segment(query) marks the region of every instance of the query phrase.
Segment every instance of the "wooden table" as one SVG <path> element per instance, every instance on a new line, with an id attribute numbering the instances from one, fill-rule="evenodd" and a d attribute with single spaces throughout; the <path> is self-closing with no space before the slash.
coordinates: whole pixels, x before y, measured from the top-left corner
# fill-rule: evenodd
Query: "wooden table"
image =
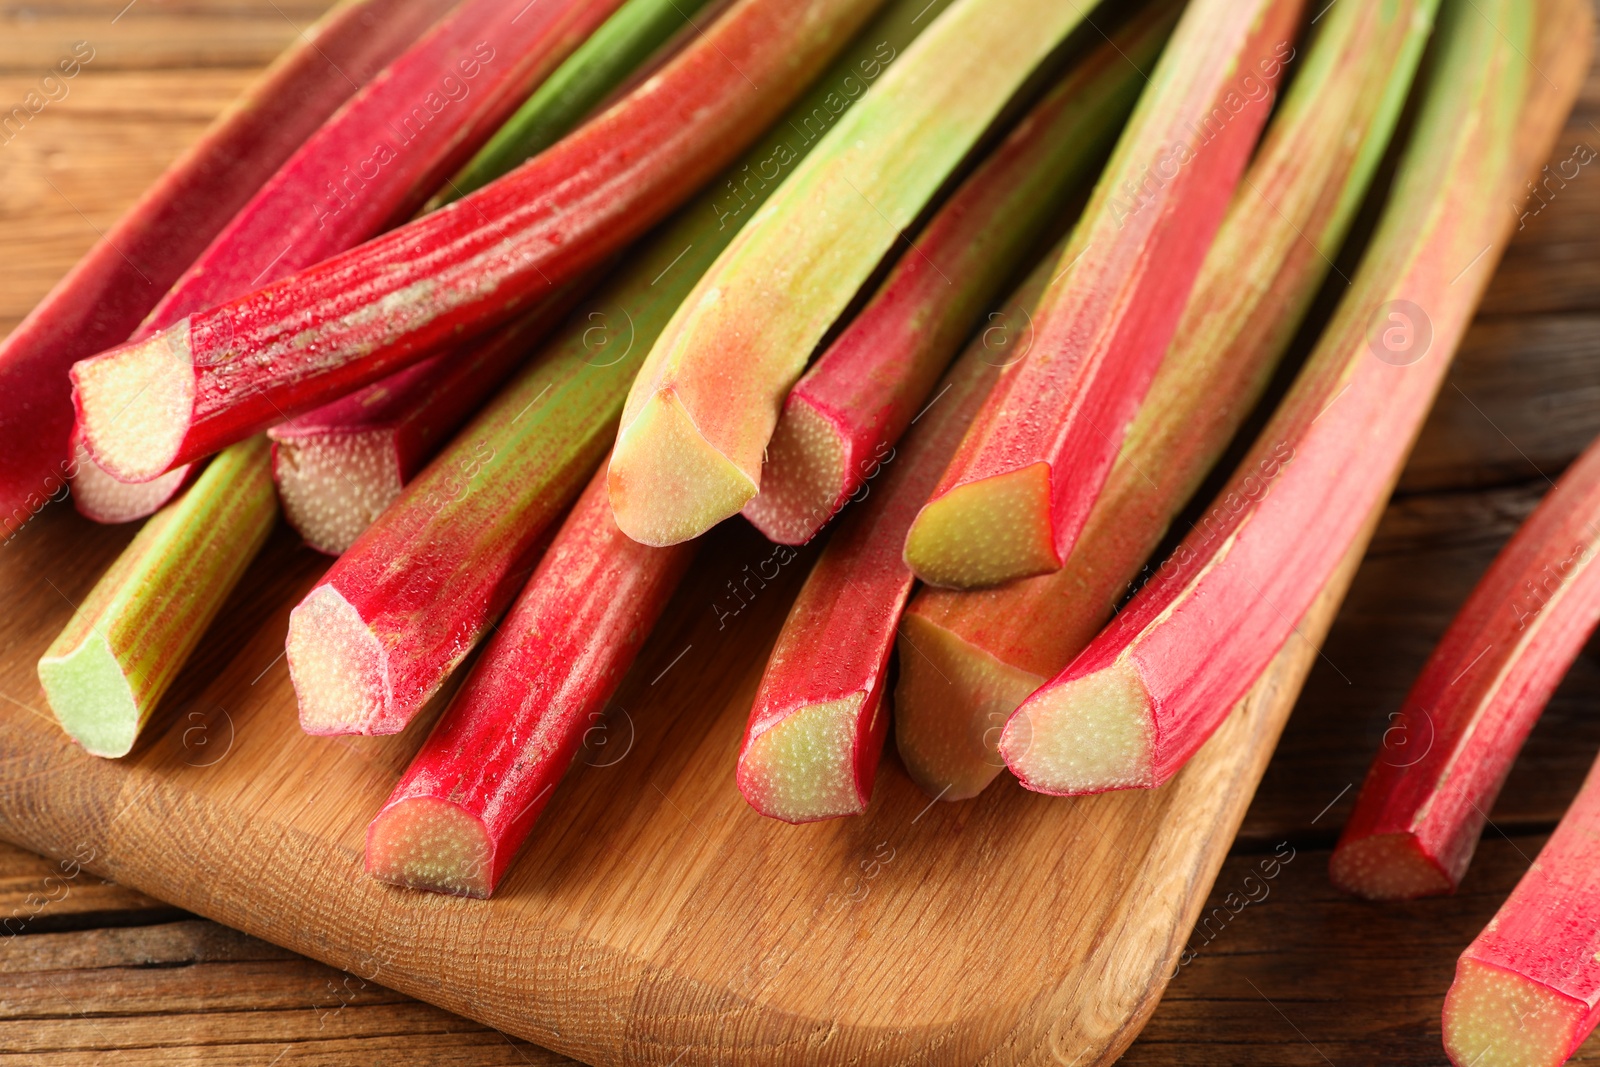
<path id="1" fill-rule="evenodd" d="M 1324 865 L 1366 765 L 1431 646 L 1496 550 L 1562 469 L 1600 429 L 1600 171 L 1590 164 L 1526 219 L 1464 347 L 1216 885 L 1186 964 L 1124 1064 L 1442 1064 L 1438 1012 L 1458 953 L 1494 911 L 1538 849 L 1600 747 L 1600 664 L 1593 646 L 1580 657 L 1513 771 L 1459 896 L 1382 908 L 1341 897 L 1327 883 Z M 63 895 L 55 863 L 0 844 L 0 915 L 33 915 L 24 935 L 0 939 L 0 1060 L 31 1064 L 556 1064 L 570 1060 L 85 874 Z M 0 133 L 0 331 L 8 331 L 123 208 L 326 4 L 321 0 L 0 0 L 0 110 L 9 111 L 78 40 L 95 52 L 68 90 L 18 131 Z M 1578 143 L 1600 148 L 1600 76 L 1592 74 L 1553 159 L 1566 160 Z M 1266 897 L 1233 915 L 1221 902 L 1253 871 L 1275 871 Z M 1592 1041 L 1572 1062 L 1600 1062 L 1600 1045 Z"/>

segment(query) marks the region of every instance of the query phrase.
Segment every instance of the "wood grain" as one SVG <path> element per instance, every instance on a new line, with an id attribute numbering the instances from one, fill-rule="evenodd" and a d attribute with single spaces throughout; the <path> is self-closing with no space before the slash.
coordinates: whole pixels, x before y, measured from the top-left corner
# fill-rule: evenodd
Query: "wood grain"
<path id="1" fill-rule="evenodd" d="M 1283 839 L 1302 847 L 1266 901 L 1243 911 L 1181 971 L 1127 1063 L 1438 1063 L 1437 1011 L 1454 957 L 1503 897 L 1572 792 L 1600 737 L 1592 710 L 1600 679 L 1585 655 L 1520 761 L 1493 817 L 1512 842 L 1488 845 L 1462 896 L 1393 914 L 1335 897 L 1323 877 L 1327 846 L 1351 797 L 1321 809 L 1363 771 L 1386 721 L 1449 614 L 1543 485 L 1599 428 L 1591 401 L 1598 272 L 1571 269 L 1596 248 L 1594 182 L 1578 181 L 1538 217 L 1509 255 L 1455 374 L 1472 405 L 1443 401 L 1383 525 L 1210 901 L 1202 899 L 1277 728 L 1269 701 L 1229 723 L 1229 739 L 1252 758 L 1221 773 L 1213 756 L 1170 795 L 1212 829 L 1205 841 L 1149 841 L 1147 817 L 1118 797 L 1064 806 L 1003 787 L 979 802 L 928 810 L 892 761 L 868 821 L 777 833 L 744 810 L 726 779 L 759 663 L 795 588 L 796 564 L 726 633 L 717 633 L 706 592 L 766 554 L 754 537 L 719 533 L 620 696 L 613 740 L 634 739 L 622 761 L 576 771 L 505 890 L 522 910 L 570 903 L 558 923 L 499 923 L 466 902 L 426 900 L 366 883 L 356 873 L 361 830 L 416 741 L 319 741 L 298 736 L 280 660 L 285 611 L 324 565 L 281 532 L 228 607 L 131 764 L 91 766 L 43 720 L 30 662 L 129 533 L 93 529 L 55 508 L 0 565 L 0 695 L 12 702 L 0 720 L 0 833 L 27 825 L 32 844 L 61 855 L 96 847 L 96 869 L 350 969 L 336 972 L 84 874 L 0 949 L 0 1055 L 31 1063 L 167 1063 L 559 1063 L 559 1057 L 381 989 L 381 980 L 506 1026 L 506 1012 L 446 988 L 452 981 L 533 982 L 523 1031 L 600 1063 L 616 1061 L 591 1035 L 615 1036 L 630 1062 L 714 1062 L 752 1044 L 769 1059 L 972 1062 L 981 1054 L 1083 1063 L 1126 1042 L 1160 991 L 1131 959 L 1195 944 L 1188 931 Z M 276 6 L 305 23 L 318 4 L 140 3 L 113 26 L 120 3 L 72 4 L 15 37 L 24 4 L 0 3 L 0 86 L 21 93 L 58 46 L 153 12 L 167 23 L 98 54 L 70 95 L 0 150 L 0 212 L 8 255 L 0 265 L 0 329 L 9 327 L 127 202 L 288 39 Z M 0 859 L 0 915 L 60 894 L 55 861 L 13 871 Z M 1156 899 L 1072 965 L 1074 947 L 1145 876 Z M 1021 1005 L 1002 986 L 1021 956 L 1040 993 Z M 926 975 L 950 959 L 967 970 L 959 987 L 930 996 Z M 1103 971 L 1132 991 L 1110 1008 L 1089 999 Z M 827 1005 L 826 1014 L 773 1019 L 771 1005 L 802 999 Z M 474 946 L 461 962 L 435 966 L 434 944 L 443 939 Z M 1581 136 L 1600 96 L 1594 78 L 1568 132 Z M 866 1032 L 861 1004 L 881 997 L 889 1021 Z M 152 38 L 196 18 L 206 33 Z M 1041 1034 L 1017 1022 L 1025 1014 L 1059 1021 Z M 1103 868 L 1092 908 L 1081 890 Z"/>

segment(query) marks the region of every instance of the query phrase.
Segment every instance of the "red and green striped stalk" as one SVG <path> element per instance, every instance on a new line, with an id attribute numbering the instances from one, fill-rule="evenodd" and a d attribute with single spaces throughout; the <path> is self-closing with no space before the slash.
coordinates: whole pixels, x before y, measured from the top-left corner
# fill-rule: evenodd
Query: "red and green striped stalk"
<path id="1" fill-rule="evenodd" d="M 151 517 L 81 605 L 39 662 L 38 671 L 50 707 L 67 733 L 93 755 L 116 758 L 129 752 L 156 705 L 269 534 L 277 512 L 264 438 L 255 438 L 230 448 L 208 465 L 189 492 Z"/>
<path id="2" fill-rule="evenodd" d="M 867 497 L 847 511 L 809 575 L 783 626 L 758 689 L 740 752 L 736 777 L 741 794 L 761 814 L 795 824 L 861 813 L 868 805 L 890 717 L 885 692 L 898 621 L 915 579 L 901 555 L 905 533 L 955 451 L 968 424 L 998 379 L 1015 366 L 995 357 L 984 331 L 968 345 L 898 449 L 880 458 L 879 478 L 861 483 Z M 1052 254 L 1036 267 L 1013 302 L 1038 298 L 1055 266 Z"/>
<path id="3" fill-rule="evenodd" d="M 539 339 L 562 321 L 578 294 L 578 286 L 567 286 L 559 299 L 547 300 L 531 314 L 457 350 L 435 356 L 303 416 L 271 428 L 273 474 L 287 521 L 315 550 L 339 556 L 397 498 L 401 490 L 475 411 L 529 356 Z"/>
<path id="4" fill-rule="evenodd" d="M 634 254 L 584 305 L 585 309 L 450 444 L 333 566 L 291 616 L 287 647 L 303 727 L 313 733 L 388 733 L 402 729 L 474 646 L 522 585 L 540 538 L 576 494 L 595 464 L 604 457 L 630 384 L 645 354 L 681 301 L 760 201 L 751 171 L 790 169 L 816 139 L 803 124 L 835 119 L 824 103 L 834 95 L 851 100 L 884 71 L 927 21 L 922 0 L 896 0 L 841 53 L 835 66 L 738 163 Z"/>
<path id="5" fill-rule="evenodd" d="M 1451 624 L 1385 735 L 1384 748 L 1374 761 L 1330 863 L 1330 875 L 1338 887 L 1370 899 L 1406 899 L 1455 891 L 1467 868 L 1490 809 L 1528 732 L 1600 619 L 1600 567 L 1595 564 L 1600 533 L 1600 443 L 1587 449 L 1502 551 Z"/>
<path id="6" fill-rule="evenodd" d="M 1432 24 L 1438 0 L 1410 0 L 1384 5 L 1341 5 L 1329 10 L 1244 179 L 1197 277 L 1175 335 L 1078 541 L 1061 570 L 984 590 L 921 589 L 904 615 L 896 703 L 897 743 L 909 773 L 928 793 L 959 801 L 982 790 L 1004 766 L 996 751 L 1001 729 L 1020 702 L 1064 668 L 1088 644 L 1254 406 L 1336 256 L 1393 131 Z"/>
<path id="7" fill-rule="evenodd" d="M 433 209 L 465 196 L 538 154 L 563 137 L 672 37 L 691 23 L 692 17 L 708 0 L 626 0 L 528 99 L 429 204 Z"/>
<path id="8" fill-rule="evenodd" d="M 534 574 L 446 712 L 407 769 L 367 833 L 366 870 L 379 880 L 432 891 L 484 898 L 490 897 L 575 757 L 585 734 L 595 726 L 689 564 L 693 547 L 650 548 L 634 542 L 615 528 L 602 474 L 591 481 Z"/>
<path id="9" fill-rule="evenodd" d="M 1103 160 L 1144 85 L 1140 70 L 1151 67 L 1175 20 L 1177 8 L 1163 4 L 1149 10 L 1062 79 L 1013 129 L 1008 137 L 939 210 L 870 301 L 789 392 L 763 461 L 758 494 L 744 505 L 743 515 L 773 542 L 794 545 L 806 543 L 837 512 L 903 432 L 975 322 L 1055 224 L 1068 199 Z"/>
<path id="10" fill-rule="evenodd" d="M 1451 1063 L 1459 1067 L 1558 1067 L 1576 1052 L 1600 1020 L 1600 859 L 1595 846 L 1600 839 L 1600 767 L 1598 763 L 1546 844 L 1494 918 L 1462 954 L 1442 1012 L 1443 1043 Z"/>
<path id="11" fill-rule="evenodd" d="M 821 147 L 798 166 L 691 293 L 653 348 L 628 398 L 610 469 L 610 493 L 620 528 L 643 543 L 662 545 L 689 539 L 739 511 L 759 490 L 762 459 L 785 396 L 824 334 L 1036 66 L 1084 18 L 1084 5 L 1053 0 L 958 0 L 937 19 L 900 62 L 822 140 Z"/>
<path id="12" fill-rule="evenodd" d="M 1459 0 L 1441 17 L 1437 56 L 1414 132 L 1379 226 L 1351 288 L 1288 395 L 1210 511 L 1142 590 L 1072 664 L 1018 707 L 1001 737 L 1000 752 L 1025 786 L 1042 792 L 1071 794 L 1160 785 L 1177 772 L 1258 678 L 1391 489 L 1507 238 L 1511 216 L 1498 205 L 1515 196 L 1534 157 L 1543 158 L 1558 127 L 1557 107 L 1523 113 L 1530 71 L 1520 56 L 1532 38 L 1532 11 L 1514 0 Z"/>
<path id="13" fill-rule="evenodd" d="M 1062 257 L 1059 273 L 1034 315 L 1035 345 L 1003 389 L 991 395 L 937 489 L 908 534 L 905 557 L 921 579 L 935 585 L 973 588 L 1060 569 L 1075 542 L 1176 328 L 1181 311 L 1273 103 L 1274 89 L 1294 51 L 1291 44 L 1302 5 L 1298 0 L 1196 0 L 1189 4 Z"/>
<path id="14" fill-rule="evenodd" d="M 144 481 L 386 376 L 458 342 L 463 332 L 483 332 L 511 319 L 653 226 L 760 133 L 865 20 L 877 4 L 832 0 L 740 0 L 663 69 L 604 113 L 522 167 L 463 200 L 221 307 L 197 313 L 149 339 L 77 364 L 72 370 L 79 421 L 91 453 L 114 477 Z"/>
<path id="15" fill-rule="evenodd" d="M 305 33 L 211 129 L 153 185 L 0 344 L 0 533 L 11 535 L 61 492 L 76 471 L 69 439 L 74 420 L 68 371 L 74 362 L 126 340 L 165 292 L 251 196 L 325 119 L 451 6 L 452 0 L 346 0 Z M 79 64 L 87 58 L 78 56 L 64 63 Z"/>

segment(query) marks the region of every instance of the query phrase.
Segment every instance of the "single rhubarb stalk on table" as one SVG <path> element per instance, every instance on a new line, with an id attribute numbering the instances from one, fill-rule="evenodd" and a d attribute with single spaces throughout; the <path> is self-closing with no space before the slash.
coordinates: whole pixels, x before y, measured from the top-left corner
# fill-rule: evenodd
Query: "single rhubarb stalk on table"
<path id="1" fill-rule="evenodd" d="M 773 542 L 803 545 L 834 515 L 900 437 L 975 322 L 1055 224 L 1069 197 L 1103 160 L 1145 83 L 1140 71 L 1152 65 L 1176 18 L 1176 7 L 1157 4 L 1070 72 L 1021 120 L 997 149 L 938 211 L 869 302 L 789 392 L 763 461 L 759 493 L 744 505 L 743 515 Z"/>
<path id="2" fill-rule="evenodd" d="M 574 133 L 510 174 L 447 207 L 228 304 L 195 314 L 152 337 L 74 365 L 74 397 L 85 442 L 96 461 L 121 480 L 143 481 L 359 388 L 459 342 L 464 332 L 484 332 L 517 316 L 654 225 L 758 135 L 879 5 L 847 0 L 740 0 L 654 76 Z"/>
<path id="3" fill-rule="evenodd" d="M 626 260 L 574 318 L 399 496 L 291 614 L 286 652 L 304 729 L 313 733 L 391 733 L 403 729 L 484 634 L 522 585 L 540 539 L 604 455 L 630 384 L 646 353 L 686 294 L 759 204 L 762 191 L 748 173 L 792 168 L 818 138 L 803 125 L 836 118 L 826 103 L 831 97 L 847 105 L 886 70 L 937 11 L 922 0 L 896 0 L 849 44 L 811 90 L 724 175 Z"/>
<path id="4" fill-rule="evenodd" d="M 1083 20 L 1084 6 L 1052 0 L 959 0 L 938 17 L 898 65 L 822 138 L 821 146 L 788 176 L 752 224 L 747 225 L 688 297 L 652 350 L 628 397 L 610 469 L 612 503 L 622 530 L 645 543 L 663 545 L 691 538 L 738 511 L 758 492 L 762 461 L 785 395 L 825 332 L 1041 60 Z"/>
<path id="5" fill-rule="evenodd" d="M 67 374 L 73 362 L 125 341 L 165 292 L 250 197 L 325 119 L 451 6 L 452 0 L 346 0 L 304 33 L 232 107 L 152 186 L 0 344 L 0 533 L 13 534 L 58 493 L 75 472 L 69 442 L 74 417 Z"/>
<path id="6" fill-rule="evenodd" d="M 633 541 L 614 526 L 602 471 L 587 488 L 478 662 L 368 829 L 365 868 L 374 878 L 410 887 L 481 898 L 489 898 L 571 764 L 587 731 L 593 729 L 691 561 L 693 547 L 650 548 Z"/>
<path id="7" fill-rule="evenodd" d="M 968 345 L 898 448 L 882 459 L 881 473 L 866 485 L 867 497 L 846 511 L 789 612 L 761 680 L 740 751 L 736 778 L 741 794 L 762 815 L 798 823 L 861 813 L 869 801 L 890 717 L 885 692 L 897 625 L 915 579 L 900 554 L 906 532 L 963 437 L 966 427 L 995 383 L 1015 365 L 996 358 L 984 331 Z M 1007 310 L 1020 310 L 1039 297 L 1056 267 L 1051 254 L 1032 271 Z"/>
<path id="8" fill-rule="evenodd" d="M 929 794 L 959 801 L 983 790 L 1005 764 L 996 751 L 1001 729 L 1021 701 L 1068 665 L 1095 635 L 1257 401 L 1332 264 L 1393 132 L 1433 22 L 1438 0 L 1418 0 L 1390 5 L 1340 5 L 1327 12 L 1208 252 L 1166 354 L 1076 544 L 1061 570 L 984 590 L 921 589 L 903 618 L 895 719 L 897 746 L 909 773 Z"/>
<path id="9" fill-rule="evenodd" d="M 1330 862 L 1330 875 L 1338 887 L 1370 899 L 1405 899 L 1454 891 L 1465 872 L 1490 809 L 1527 734 L 1600 618 L 1600 566 L 1595 563 L 1600 535 L 1600 443 L 1581 456 L 1500 553 L 1447 630 L 1384 737 L 1386 744 L 1372 765 Z"/>
<path id="10" fill-rule="evenodd" d="M 459 173 L 447 183 L 428 206 L 434 209 L 465 196 L 538 154 L 561 138 L 677 32 L 684 28 L 707 0 L 627 0 L 558 68 L 498 130 Z"/>
<path id="11" fill-rule="evenodd" d="M 270 533 L 277 511 L 268 463 L 266 439 L 255 438 L 230 448 L 209 464 L 188 493 L 150 518 L 77 609 L 69 623 L 39 661 L 38 671 L 49 705 L 66 732 L 94 756 L 117 757 L 127 754 L 165 691 Z"/>
<path id="12" fill-rule="evenodd" d="M 1269 0 L 1197 0 L 1189 4 L 1063 255 L 1059 274 L 1034 314 L 1034 343 L 1019 372 L 991 396 L 908 536 L 905 556 L 919 577 L 930 584 L 970 588 L 1058 570 L 1070 552 L 1174 331 L 1187 297 L 1272 105 L 1274 88 L 1295 52 L 1291 44 L 1302 4 Z"/>
<path id="13" fill-rule="evenodd" d="M 1443 1045 L 1455 1067 L 1558 1067 L 1575 1053 L 1600 1020 L 1600 866 L 1595 853 L 1600 834 L 1600 767 L 1597 763 L 1558 826 L 1494 918 L 1462 954 L 1443 1008 Z"/>
<path id="14" fill-rule="evenodd" d="M 1498 205 L 1515 198 L 1534 159 L 1543 159 L 1571 101 L 1571 92 L 1545 94 L 1526 107 L 1533 17 L 1529 6 L 1509 1 L 1452 0 L 1440 22 L 1437 57 L 1394 188 L 1354 282 L 1293 387 L 1216 502 L 1149 582 L 1069 666 L 1016 709 L 1000 739 L 1000 752 L 1025 786 L 1043 792 L 1071 794 L 1160 785 L 1176 773 L 1250 687 L 1283 643 L 1393 484 L 1509 235 L 1511 216 Z"/>

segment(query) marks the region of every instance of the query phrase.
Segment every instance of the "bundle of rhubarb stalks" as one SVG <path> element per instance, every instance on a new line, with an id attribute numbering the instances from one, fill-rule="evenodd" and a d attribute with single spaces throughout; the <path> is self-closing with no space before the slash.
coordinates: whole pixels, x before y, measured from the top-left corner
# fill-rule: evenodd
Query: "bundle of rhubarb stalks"
<path id="1" fill-rule="evenodd" d="M 775 643 L 730 777 L 760 814 L 798 823 L 865 811 L 891 725 L 903 768 L 932 798 L 967 800 L 1007 769 L 1028 789 L 1063 796 L 1159 787 L 1176 775 L 1261 677 L 1346 557 L 1363 549 L 1511 231 L 1527 176 L 1545 160 L 1588 61 L 1586 0 L 1153 0 L 1132 4 L 1015 0 L 344 0 L 149 191 L 0 347 L 0 514 L 12 534 L 65 487 L 89 520 L 145 523 L 38 664 L 46 698 L 65 730 L 94 755 L 124 756 L 282 513 L 309 545 L 338 559 L 290 615 L 285 648 L 303 730 L 317 735 L 403 732 L 481 643 L 485 647 L 367 832 L 367 872 L 402 886 L 485 898 L 493 892 L 686 571 L 698 536 L 725 520 L 747 521 L 779 546 L 825 541 Z M 1416 763 L 1375 765 L 1332 863 L 1339 886 L 1381 900 L 1453 890 L 1519 745 L 1600 614 L 1600 446 L 1577 462 L 1487 574 L 1418 681 L 1401 715 L 1427 721 L 1436 742 Z M 1493 923 L 1464 953 L 1445 1009 L 1444 1042 L 1457 1064 L 1560 1064 L 1600 1018 L 1600 872 L 1588 861 L 1600 826 L 1599 771 Z"/>

